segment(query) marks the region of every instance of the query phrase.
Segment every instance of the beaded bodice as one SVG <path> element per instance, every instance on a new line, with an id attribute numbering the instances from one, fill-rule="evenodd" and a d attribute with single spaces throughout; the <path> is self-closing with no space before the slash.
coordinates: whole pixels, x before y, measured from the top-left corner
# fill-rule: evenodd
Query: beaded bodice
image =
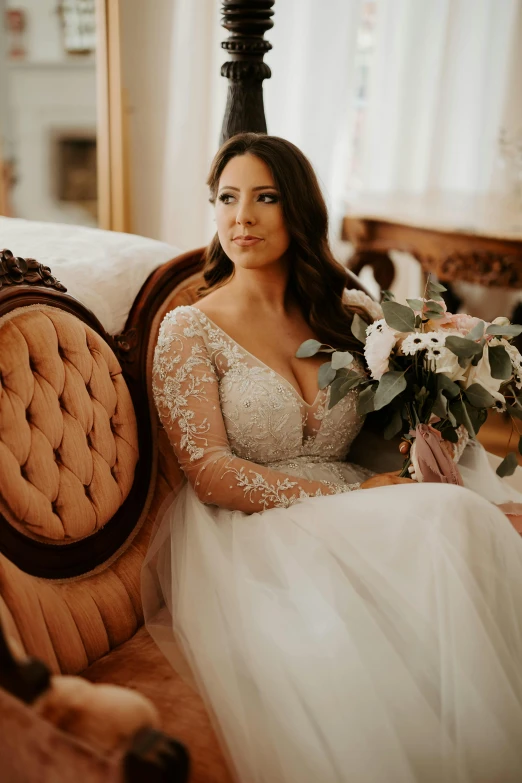
<path id="1" fill-rule="evenodd" d="M 198 477 L 194 481 L 195 489 L 201 485 L 203 471 L 208 471 L 223 455 L 223 448 L 227 455 L 227 469 L 219 477 L 244 483 L 249 474 L 264 475 L 261 467 L 280 466 L 290 460 L 305 460 L 317 462 L 334 462 L 344 459 L 362 424 L 356 413 L 356 392 L 352 391 L 329 411 L 328 406 L 330 389 L 320 390 L 312 405 L 302 399 L 292 384 L 243 348 L 197 308 L 183 305 L 169 312 L 163 321 L 155 353 L 153 391 L 162 420 L 168 431 L 181 464 L 187 475 L 197 466 Z M 253 469 L 246 466 L 246 461 L 256 464 Z M 233 466 L 234 457 L 240 462 Z"/>

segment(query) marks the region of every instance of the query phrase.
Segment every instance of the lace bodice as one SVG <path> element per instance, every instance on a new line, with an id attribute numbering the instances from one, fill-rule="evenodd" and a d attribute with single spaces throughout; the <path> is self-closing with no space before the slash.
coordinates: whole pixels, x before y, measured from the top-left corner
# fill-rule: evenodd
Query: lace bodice
<path id="1" fill-rule="evenodd" d="M 160 416 L 182 468 L 202 501 L 249 512 L 273 506 L 287 506 L 304 496 L 330 494 L 355 488 L 340 477 L 337 483 L 296 478 L 284 470 L 284 465 L 312 462 L 333 462 L 343 460 L 363 423 L 356 413 L 356 391 L 351 392 L 339 403 L 328 411 L 329 389 L 319 391 L 313 404 L 306 403 L 288 381 L 243 348 L 197 308 L 183 305 L 168 313 L 162 323 L 154 357 L 153 392 Z"/>

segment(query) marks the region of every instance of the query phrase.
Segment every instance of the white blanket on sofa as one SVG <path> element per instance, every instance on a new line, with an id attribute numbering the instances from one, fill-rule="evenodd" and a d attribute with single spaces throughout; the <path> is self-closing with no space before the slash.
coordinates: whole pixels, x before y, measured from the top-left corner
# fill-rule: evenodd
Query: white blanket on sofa
<path id="1" fill-rule="evenodd" d="M 182 252 L 178 247 L 140 236 L 79 226 L 34 221 L 0 216 L 0 249 L 8 248 L 16 256 L 29 257 L 49 266 L 54 276 L 66 287 L 69 294 L 77 299 L 94 313 L 107 331 L 112 334 L 122 331 L 131 306 L 144 281 L 153 270 Z"/>

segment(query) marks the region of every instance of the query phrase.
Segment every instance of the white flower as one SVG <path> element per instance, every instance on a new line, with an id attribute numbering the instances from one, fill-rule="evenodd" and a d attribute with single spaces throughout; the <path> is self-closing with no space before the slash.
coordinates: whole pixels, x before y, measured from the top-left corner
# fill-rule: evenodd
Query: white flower
<path id="1" fill-rule="evenodd" d="M 357 289 L 345 289 L 343 293 L 343 302 L 349 305 L 363 308 L 370 316 L 373 322 L 384 317 L 381 305 L 372 299 L 365 293 Z"/>
<path id="2" fill-rule="evenodd" d="M 455 382 L 464 380 L 466 375 L 466 370 L 459 366 L 458 357 L 447 348 L 435 346 L 429 348 L 426 352 L 425 360 L 427 368 L 437 373 L 444 373 L 451 380 Z"/>
<path id="3" fill-rule="evenodd" d="M 482 357 L 476 366 L 471 365 L 468 370 L 468 374 L 465 384 L 465 389 L 477 382 L 484 388 L 497 400 L 504 402 L 504 397 L 498 391 L 504 380 L 492 378 L 489 360 L 489 346 L 485 344 Z"/>
<path id="4" fill-rule="evenodd" d="M 397 337 L 397 333 L 388 326 L 383 318 L 371 324 L 367 329 L 367 339 L 364 350 L 365 358 L 372 377 L 372 378 L 379 381 L 383 374 L 388 371 L 389 365 L 389 358 L 395 344 Z"/>
<path id="5" fill-rule="evenodd" d="M 415 332 L 407 335 L 402 342 L 401 347 L 401 352 L 406 355 L 414 355 L 418 350 L 423 350 L 427 347 L 424 334 L 419 332 Z"/>
<path id="6" fill-rule="evenodd" d="M 501 326 L 505 326 L 510 324 L 510 320 L 506 317 L 496 317 L 492 322 L 492 324 Z"/>

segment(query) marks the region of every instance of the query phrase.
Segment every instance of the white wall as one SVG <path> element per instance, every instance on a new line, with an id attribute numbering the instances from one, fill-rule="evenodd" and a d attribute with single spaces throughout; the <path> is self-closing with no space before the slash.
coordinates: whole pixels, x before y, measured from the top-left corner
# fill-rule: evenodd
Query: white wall
<path id="1" fill-rule="evenodd" d="M 60 16 L 57 11 L 57 0 L 7 0 L 7 8 L 26 10 L 27 25 L 25 35 L 26 47 L 28 51 L 27 59 L 32 61 L 45 62 L 62 60 L 66 58 L 63 47 Z"/>

